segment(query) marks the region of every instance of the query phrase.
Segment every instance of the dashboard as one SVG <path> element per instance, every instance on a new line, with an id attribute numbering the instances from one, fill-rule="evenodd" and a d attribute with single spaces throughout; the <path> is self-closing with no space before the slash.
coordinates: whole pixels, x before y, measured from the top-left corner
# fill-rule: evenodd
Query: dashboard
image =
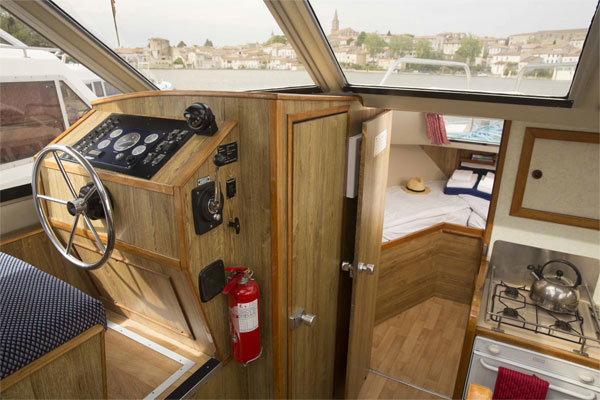
<path id="1" fill-rule="evenodd" d="M 141 178 L 149 179 L 195 134 L 188 126 L 187 121 L 165 118 L 150 117 L 112 113 L 90 131 L 72 147 L 78 151 L 95 167 L 118 172 L 124 174 Z M 61 158 L 70 161 L 74 161 L 65 153 Z"/>

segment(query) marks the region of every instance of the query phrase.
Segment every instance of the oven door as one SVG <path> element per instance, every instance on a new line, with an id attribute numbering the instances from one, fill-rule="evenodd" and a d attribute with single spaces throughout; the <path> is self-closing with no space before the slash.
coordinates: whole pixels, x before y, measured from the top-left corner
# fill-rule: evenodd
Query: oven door
<path id="1" fill-rule="evenodd" d="M 470 383 L 475 383 L 489 388 L 493 391 L 499 366 L 530 375 L 534 375 L 550 383 L 546 399 L 577 399 L 596 400 L 600 399 L 600 375 L 599 371 L 553 357 L 523 349 L 485 338 L 477 336 L 473 347 L 464 397 Z"/>

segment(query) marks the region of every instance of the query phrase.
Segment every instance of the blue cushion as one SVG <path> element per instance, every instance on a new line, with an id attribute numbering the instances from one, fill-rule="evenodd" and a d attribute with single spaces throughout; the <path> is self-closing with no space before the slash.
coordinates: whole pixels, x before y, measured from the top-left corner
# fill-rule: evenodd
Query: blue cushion
<path id="1" fill-rule="evenodd" d="M 0 252 L 0 379 L 9 375 L 99 323 L 106 329 L 106 315 L 102 303 L 68 284 L 18 259 Z"/>

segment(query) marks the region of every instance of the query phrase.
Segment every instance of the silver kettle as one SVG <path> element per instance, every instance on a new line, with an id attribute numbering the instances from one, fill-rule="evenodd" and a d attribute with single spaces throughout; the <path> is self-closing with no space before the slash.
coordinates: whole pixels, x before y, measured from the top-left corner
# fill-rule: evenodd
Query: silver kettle
<path id="1" fill-rule="evenodd" d="M 530 297 L 536 305 L 550 311 L 559 313 L 576 312 L 579 301 L 579 293 L 577 288 L 582 282 L 582 278 L 578 269 L 571 263 L 565 260 L 559 259 L 547 261 L 542 267 L 536 267 L 530 264 L 527 268 L 531 270 L 536 279 L 531 286 Z M 577 279 L 575 283 L 565 277 L 562 270 L 556 270 L 555 275 L 553 276 L 544 275 L 544 270 L 549 264 L 561 263 L 568 266 L 575 272 Z"/>

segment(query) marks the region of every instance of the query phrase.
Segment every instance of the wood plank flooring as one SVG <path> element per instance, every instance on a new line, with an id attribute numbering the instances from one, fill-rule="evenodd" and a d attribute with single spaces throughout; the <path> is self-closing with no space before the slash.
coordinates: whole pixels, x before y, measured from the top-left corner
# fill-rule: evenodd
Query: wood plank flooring
<path id="1" fill-rule="evenodd" d="M 369 372 L 358 398 L 361 399 L 434 399 L 444 399 L 429 393 L 395 381 L 372 372 Z"/>
<path id="2" fill-rule="evenodd" d="M 136 399 L 143 398 L 180 368 L 181 364 L 109 328 L 105 333 L 106 351 L 107 385 L 108 399 Z M 176 342 L 170 338 L 157 333 L 134 321 L 114 312 L 107 310 L 107 319 L 160 345 L 197 363 L 157 398 L 164 398 L 180 384 L 205 363 L 210 357 L 202 353 Z"/>
<path id="3" fill-rule="evenodd" d="M 374 329 L 371 369 L 424 388 L 448 396 L 452 396 L 468 316 L 469 306 L 449 300 L 433 297 L 378 325 Z M 414 389 L 394 381 L 395 385 L 386 381 L 387 377 L 368 377 L 363 388 L 366 398 L 415 398 Z M 399 390 L 398 394 L 388 396 L 393 388 Z M 424 393 L 422 398 L 431 398 L 432 394 Z"/>

